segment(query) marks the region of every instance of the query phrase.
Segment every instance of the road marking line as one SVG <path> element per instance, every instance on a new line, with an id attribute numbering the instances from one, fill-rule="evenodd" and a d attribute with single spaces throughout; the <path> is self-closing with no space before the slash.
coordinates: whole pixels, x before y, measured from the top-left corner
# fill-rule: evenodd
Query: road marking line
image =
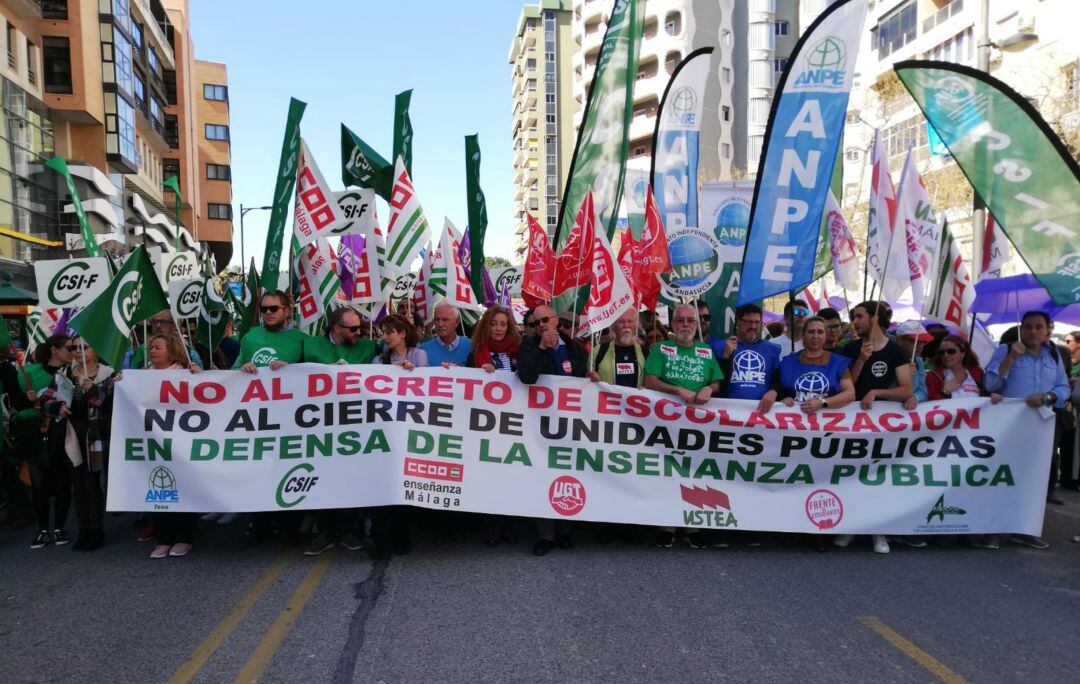
<path id="1" fill-rule="evenodd" d="M 236 683 L 249 683 L 258 681 L 268 666 L 305 606 L 312 596 L 334 557 L 332 550 L 321 555 L 309 571 L 268 630 L 236 678 Z"/>
<path id="2" fill-rule="evenodd" d="M 169 680 L 169 684 L 184 684 L 189 683 L 234 630 L 255 604 L 278 579 L 289 564 L 297 558 L 292 550 L 280 554 L 259 579 L 236 603 L 231 610 L 202 642 Z"/>
<path id="3" fill-rule="evenodd" d="M 892 644 L 892 645 L 943 681 L 952 684 L 967 684 L 967 679 L 955 673 L 942 663 L 906 639 L 873 616 L 861 616 L 856 618 L 865 626 L 872 630 Z"/>

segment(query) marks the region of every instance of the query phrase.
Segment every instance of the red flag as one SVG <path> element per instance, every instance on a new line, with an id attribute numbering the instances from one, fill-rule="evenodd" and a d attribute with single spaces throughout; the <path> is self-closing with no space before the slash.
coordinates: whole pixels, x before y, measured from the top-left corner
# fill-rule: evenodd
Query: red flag
<path id="1" fill-rule="evenodd" d="M 802 297 L 808 304 L 813 314 L 817 314 L 821 306 L 810 290 L 808 285 L 802 292 Z"/>
<path id="2" fill-rule="evenodd" d="M 623 234 L 617 261 L 635 295 L 635 306 L 639 306 L 641 301 L 641 294 L 638 279 L 641 261 L 641 254 L 640 243 L 634 239 L 631 229 L 627 228 Z"/>
<path id="3" fill-rule="evenodd" d="M 637 270 L 633 282 L 639 294 L 639 304 L 644 304 L 647 309 L 655 312 L 661 289 L 659 275 L 673 271 L 663 222 L 650 185 L 647 190 L 645 220 L 641 239 L 638 243 L 640 256 Z"/>
<path id="4" fill-rule="evenodd" d="M 522 298 L 529 307 L 534 307 L 550 303 L 552 296 L 552 285 L 555 263 L 555 256 L 550 245 L 546 232 L 530 214 L 528 217 L 529 233 L 528 249 L 521 288 Z"/>
<path id="5" fill-rule="evenodd" d="M 588 191 L 585 196 L 572 229 L 556 260 L 553 293 L 560 295 L 571 289 L 583 286 L 589 283 L 592 273 L 591 263 L 593 251 L 595 216 L 592 192 Z"/>
<path id="6" fill-rule="evenodd" d="M 823 280 L 822 285 L 822 299 L 825 307 L 832 307 L 830 298 L 828 294 L 826 285 Z"/>

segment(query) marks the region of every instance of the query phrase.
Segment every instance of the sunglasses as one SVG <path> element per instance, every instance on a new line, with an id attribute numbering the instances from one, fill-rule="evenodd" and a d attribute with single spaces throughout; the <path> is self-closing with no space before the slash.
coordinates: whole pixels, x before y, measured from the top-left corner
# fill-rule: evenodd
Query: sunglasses
<path id="1" fill-rule="evenodd" d="M 341 324 L 337 324 L 336 323 L 337 327 L 350 331 L 348 332 L 356 333 L 360 331 L 361 327 L 360 325 L 352 326 L 346 326 Z"/>
<path id="2" fill-rule="evenodd" d="M 704 315 L 699 315 L 699 320 L 704 321 L 710 321 L 711 319 L 711 315 L 707 314 L 702 314 Z"/>
<path id="3" fill-rule="evenodd" d="M 942 348 L 938 351 L 943 355 L 950 355 L 959 354 L 961 350 L 957 348 Z"/>
<path id="4" fill-rule="evenodd" d="M 261 313 L 265 314 L 268 313 L 277 313 L 282 307 L 274 305 L 268 306 L 261 306 L 260 309 Z"/>
<path id="5" fill-rule="evenodd" d="M 557 318 L 554 316 L 549 316 L 533 319 L 529 326 L 546 325 L 551 321 Z"/>
<path id="6" fill-rule="evenodd" d="M 76 345 L 67 345 L 66 348 L 68 351 L 72 351 L 73 352 L 78 350 L 80 348 Z"/>
<path id="7" fill-rule="evenodd" d="M 530 328 L 534 328 L 538 325 L 536 321 L 531 321 L 527 323 L 526 322 L 525 327 Z"/>
<path id="8" fill-rule="evenodd" d="M 808 309 L 800 308 L 794 308 L 791 313 L 796 316 L 808 316 L 810 312 Z"/>

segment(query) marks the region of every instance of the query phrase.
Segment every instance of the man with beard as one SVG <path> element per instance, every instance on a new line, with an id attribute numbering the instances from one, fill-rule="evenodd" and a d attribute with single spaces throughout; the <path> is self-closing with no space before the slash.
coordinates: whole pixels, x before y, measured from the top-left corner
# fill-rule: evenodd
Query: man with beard
<path id="1" fill-rule="evenodd" d="M 674 342 L 658 342 L 651 350 L 645 364 L 645 388 L 678 396 L 688 404 L 706 404 L 719 388 L 720 382 L 724 376 L 709 344 L 697 341 L 698 325 L 698 310 L 694 305 L 683 304 L 676 307 L 673 314 Z M 660 548 L 670 548 L 676 540 L 675 528 L 661 528 L 657 543 Z M 701 532 L 684 529 L 684 540 L 693 548 L 705 548 L 706 544 Z"/>
<path id="2" fill-rule="evenodd" d="M 641 388 L 643 381 L 643 371 L 645 364 L 645 352 L 638 340 L 638 313 L 632 309 L 623 313 L 611 326 L 612 341 L 602 343 L 592 350 L 589 367 L 595 369 L 586 374 L 592 380 L 635 389 Z"/>
<path id="3" fill-rule="evenodd" d="M 297 363 L 303 360 L 305 344 L 310 344 L 310 337 L 296 328 L 287 327 L 288 322 L 292 320 L 293 302 L 291 295 L 279 292 L 269 293 L 264 293 L 260 301 L 260 310 L 262 325 L 251 329 L 242 339 L 240 345 L 240 352 L 233 367 L 246 373 L 255 374 L 260 367 L 268 367 L 273 371 L 291 363 Z"/>
<path id="4" fill-rule="evenodd" d="M 471 350 L 471 340 L 456 334 L 460 324 L 460 316 L 454 307 L 444 301 L 435 305 L 433 312 L 433 331 L 436 337 L 419 345 L 427 354 L 430 365 L 448 368 L 452 366 L 464 366 Z"/>

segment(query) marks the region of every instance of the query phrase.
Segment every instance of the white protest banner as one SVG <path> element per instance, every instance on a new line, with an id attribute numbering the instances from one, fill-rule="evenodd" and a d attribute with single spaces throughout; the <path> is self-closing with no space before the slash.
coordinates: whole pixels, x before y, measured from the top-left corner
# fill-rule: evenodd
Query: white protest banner
<path id="1" fill-rule="evenodd" d="M 172 315 L 177 320 L 198 317 L 201 306 L 204 281 L 196 279 L 187 279 L 183 280 L 175 280 L 169 283 L 168 294 Z"/>
<path id="2" fill-rule="evenodd" d="M 38 261 L 34 263 L 37 290 L 41 307 L 70 308 L 82 308 L 88 305 L 107 288 L 109 281 L 108 261 L 103 257 Z"/>
<path id="3" fill-rule="evenodd" d="M 257 377 L 234 372 L 126 371 L 116 388 L 108 499 L 108 510 L 249 511 L 400 505 L 533 517 L 732 529 L 865 534 L 978 533 L 1040 533 L 1054 424 L 1020 401 L 973 399 L 927 402 L 911 412 L 882 401 L 866 412 L 855 406 L 809 414 L 777 404 L 767 415 L 756 412 L 756 401 L 712 400 L 706 405 L 688 405 L 670 395 L 572 379 L 541 377 L 535 386 L 524 385 L 512 373 L 481 370 L 296 364 Z"/>

